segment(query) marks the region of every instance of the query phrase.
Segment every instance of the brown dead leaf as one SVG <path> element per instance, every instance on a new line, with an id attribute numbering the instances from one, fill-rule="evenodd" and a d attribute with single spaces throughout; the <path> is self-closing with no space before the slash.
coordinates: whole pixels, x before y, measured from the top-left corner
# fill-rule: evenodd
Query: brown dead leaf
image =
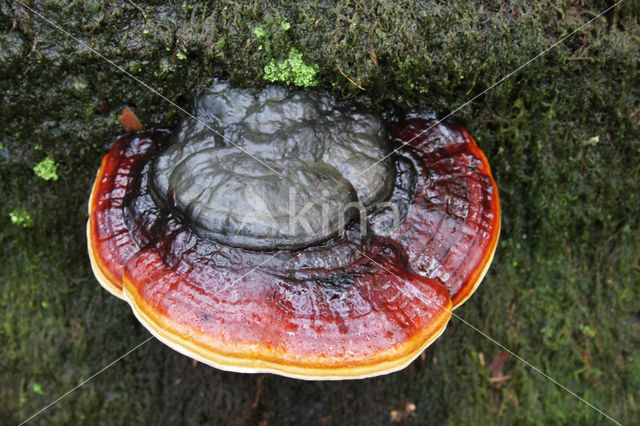
<path id="1" fill-rule="evenodd" d="M 142 124 L 132 110 L 128 106 L 124 108 L 122 114 L 118 118 L 123 127 L 126 132 L 134 132 L 142 130 L 144 128 Z"/>
<path id="2" fill-rule="evenodd" d="M 502 376 L 502 371 L 506 360 L 509 355 L 508 351 L 502 351 L 498 353 L 492 361 L 489 367 L 489 372 L 493 377 Z"/>
<path id="3" fill-rule="evenodd" d="M 587 352 L 584 352 L 582 355 L 585 363 L 589 372 L 591 372 L 592 368 L 591 364 L 590 363 L 589 357 Z"/>

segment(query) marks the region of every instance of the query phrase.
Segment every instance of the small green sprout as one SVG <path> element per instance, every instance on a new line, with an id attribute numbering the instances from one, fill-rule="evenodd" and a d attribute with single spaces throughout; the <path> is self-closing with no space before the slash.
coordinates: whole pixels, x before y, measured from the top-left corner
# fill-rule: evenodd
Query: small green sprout
<path id="1" fill-rule="evenodd" d="M 46 158 L 34 166 L 33 170 L 36 175 L 45 180 L 52 180 L 56 181 L 58 178 L 57 171 L 58 165 L 51 157 L 46 157 Z"/>
<path id="2" fill-rule="evenodd" d="M 176 56 L 177 56 L 178 59 L 183 60 L 187 59 L 186 51 L 182 52 L 179 51 Z"/>
<path id="3" fill-rule="evenodd" d="M 289 57 L 285 60 L 276 62 L 273 58 L 264 68 L 265 73 L 264 77 L 267 81 L 274 82 L 278 81 L 283 82 L 289 85 L 293 83 L 297 86 L 301 86 L 305 87 L 314 86 L 318 83 L 315 77 L 318 70 L 318 66 L 314 64 L 310 65 L 305 64 L 301 53 L 296 48 L 291 48 L 289 52 Z"/>
<path id="4" fill-rule="evenodd" d="M 291 28 L 291 24 L 286 21 L 286 20 L 281 22 L 281 28 L 285 31 L 289 30 Z"/>
<path id="5" fill-rule="evenodd" d="M 590 338 L 593 338 L 596 334 L 596 333 L 592 328 L 587 325 L 581 324 L 579 327 L 580 331 L 585 335 Z"/>
<path id="6" fill-rule="evenodd" d="M 12 224 L 26 228 L 32 226 L 32 217 L 27 211 L 23 209 L 18 209 L 20 210 L 15 210 L 9 213 Z"/>

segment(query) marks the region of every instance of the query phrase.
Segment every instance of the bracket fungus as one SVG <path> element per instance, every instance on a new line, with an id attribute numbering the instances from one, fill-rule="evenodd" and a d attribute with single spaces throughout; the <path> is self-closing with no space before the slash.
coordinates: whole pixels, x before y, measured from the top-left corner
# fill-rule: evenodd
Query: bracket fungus
<path id="1" fill-rule="evenodd" d="M 501 223 L 497 189 L 486 158 L 468 132 L 459 125 L 439 123 L 427 116 L 410 116 L 387 123 L 371 112 L 339 103 L 326 94 L 273 87 L 257 92 L 232 88 L 220 82 L 194 100 L 194 117 L 184 119 L 176 131 L 146 131 L 119 137 L 103 160 L 91 194 L 87 231 L 91 265 L 102 287 L 129 303 L 138 320 L 160 340 L 180 352 L 217 368 L 241 372 L 267 372 L 303 379 L 344 379 L 370 377 L 404 368 L 444 331 L 453 309 L 463 303 L 479 285 L 494 255 Z"/>

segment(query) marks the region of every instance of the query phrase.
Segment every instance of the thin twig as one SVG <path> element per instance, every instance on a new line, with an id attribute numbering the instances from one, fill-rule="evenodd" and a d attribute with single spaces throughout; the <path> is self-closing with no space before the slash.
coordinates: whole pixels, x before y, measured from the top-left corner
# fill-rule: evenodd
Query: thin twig
<path id="1" fill-rule="evenodd" d="M 347 79 L 348 81 L 359 89 L 364 91 L 367 90 L 355 82 L 345 74 L 339 66 L 337 68 L 341 75 Z"/>

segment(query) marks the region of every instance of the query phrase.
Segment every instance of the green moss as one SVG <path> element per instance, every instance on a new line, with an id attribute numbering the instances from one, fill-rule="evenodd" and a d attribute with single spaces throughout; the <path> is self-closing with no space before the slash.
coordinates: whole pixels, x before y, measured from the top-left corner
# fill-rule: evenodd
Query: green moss
<path id="1" fill-rule="evenodd" d="M 318 71 L 318 66 L 314 64 L 310 65 L 304 63 L 302 55 L 297 49 L 291 48 L 287 59 L 279 61 L 272 60 L 269 64 L 264 67 L 264 79 L 271 82 L 283 82 L 289 85 L 294 84 L 294 85 L 303 87 L 316 86 L 318 83 L 315 77 Z"/>
<path id="2" fill-rule="evenodd" d="M 10 218 L 12 224 L 26 228 L 31 226 L 33 222 L 31 215 L 24 209 L 16 210 L 9 213 Z"/>
<path id="3" fill-rule="evenodd" d="M 58 180 L 57 169 L 59 165 L 50 157 L 47 157 L 41 161 L 33 167 L 33 172 L 39 177 L 45 180 Z"/>
<path id="4" fill-rule="evenodd" d="M 640 3 L 627 0 L 585 28 L 578 29 L 612 3 L 563 1 L 335 2 L 300 1 L 283 6 L 261 2 L 190 2 L 184 6 L 154 0 L 126 2 L 65 2 L 32 2 L 42 13 L 123 67 L 135 63 L 136 76 L 185 108 L 192 94 L 221 76 L 242 87 L 266 85 L 265 65 L 288 60 L 292 47 L 304 53 L 304 64 L 317 64 L 316 85 L 344 99 L 354 98 L 383 113 L 434 110 L 443 116 L 457 109 L 453 117 L 467 128 L 487 154 L 500 191 L 503 215 L 501 243 L 482 286 L 456 313 L 624 424 L 640 424 L 638 393 L 640 386 L 640 300 L 637 296 L 640 279 L 640 97 L 639 66 Z M 0 418 L 15 425 L 149 337 L 125 305 L 98 287 L 87 258 L 85 235 L 87 198 L 102 156 L 122 129 L 116 117 L 125 105 L 134 105 L 140 120 L 151 127 L 170 127 L 180 114 L 167 118 L 173 107 L 11 1 L 0 1 L 0 140 L 4 145 L 0 157 L 0 319 Z M 455 318 L 441 337 L 410 367 L 388 376 L 352 382 L 302 382 L 279 377 L 226 373 L 194 363 L 153 339 L 40 415 L 34 424 L 338 424 L 347 419 L 356 426 L 388 422 L 390 412 L 413 402 L 417 408 L 406 424 L 598 424 L 604 421 L 595 411 L 510 356 L 502 373 L 512 378 L 501 383 L 490 382 L 489 364 L 502 349 Z M 65 185 L 51 185 L 33 174 L 31 167 L 43 158 L 35 145 L 64 165 Z M 574 35 L 462 109 L 457 108 L 560 39 L 577 30 Z M 18 205 L 28 211 L 37 230 L 13 226 L 10 214 Z M 338 67 L 367 91 L 358 90 L 338 72 Z M 47 395 L 34 393 L 32 383 L 39 383 Z M 265 30 L 261 38 L 253 32 L 259 26 Z M 176 52 L 189 53 L 183 61 Z"/>

